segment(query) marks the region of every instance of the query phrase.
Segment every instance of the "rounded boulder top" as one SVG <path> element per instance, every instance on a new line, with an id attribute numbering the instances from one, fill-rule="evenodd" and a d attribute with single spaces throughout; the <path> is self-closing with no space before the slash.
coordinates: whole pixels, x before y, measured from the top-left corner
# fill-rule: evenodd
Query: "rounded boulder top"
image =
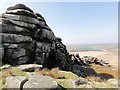
<path id="1" fill-rule="evenodd" d="M 33 11 L 28 7 L 23 4 L 19 4 L 21 3 L 14 5 L 16 6 L 11 6 L 7 8 L 7 10 L 11 10 L 22 9 L 27 10 L 33 13 Z"/>
<path id="2" fill-rule="evenodd" d="M 56 40 L 60 42 L 63 40 L 59 37 L 56 37 Z"/>

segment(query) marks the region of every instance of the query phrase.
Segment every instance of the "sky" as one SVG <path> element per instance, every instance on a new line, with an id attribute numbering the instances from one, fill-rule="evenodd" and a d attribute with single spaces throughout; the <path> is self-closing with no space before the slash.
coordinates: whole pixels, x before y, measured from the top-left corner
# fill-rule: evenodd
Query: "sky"
<path id="1" fill-rule="evenodd" d="M 57 37 L 61 37 L 64 44 L 92 44 L 111 43 L 117 43 L 118 39 L 118 3 L 116 2 L 24 2 L 22 3 L 26 5 L 29 7 L 34 11 L 39 13 L 44 17 L 47 22 L 47 23 Z M 1 3 L 0 4 L 0 14 L 6 11 L 7 7 L 14 5 L 21 2 L 3 2 Z"/>

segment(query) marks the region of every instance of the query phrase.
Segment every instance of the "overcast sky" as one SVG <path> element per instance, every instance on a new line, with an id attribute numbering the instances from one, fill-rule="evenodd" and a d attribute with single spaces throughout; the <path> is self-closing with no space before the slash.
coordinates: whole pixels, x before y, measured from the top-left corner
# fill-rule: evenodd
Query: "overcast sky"
<path id="1" fill-rule="evenodd" d="M 56 36 L 61 37 L 63 41 L 63 43 L 68 44 L 84 44 L 88 43 L 92 44 L 97 43 L 116 43 L 118 38 L 118 3 L 116 2 L 55 2 L 43 2 L 45 3 L 37 2 L 24 2 L 24 4 L 30 7 L 33 11 L 38 12 L 43 15 L 43 16 L 47 22 L 47 23 L 53 31 L 54 32 Z M 4 2 L 0 3 L 0 13 L 2 13 L 6 11 L 7 7 L 14 5 L 19 2 Z"/>

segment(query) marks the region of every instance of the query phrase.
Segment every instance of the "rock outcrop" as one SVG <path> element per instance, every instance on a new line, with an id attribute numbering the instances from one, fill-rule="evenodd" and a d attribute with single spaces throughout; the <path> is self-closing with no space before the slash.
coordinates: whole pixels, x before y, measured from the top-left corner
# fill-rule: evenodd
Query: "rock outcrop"
<path id="1" fill-rule="evenodd" d="M 43 65 L 43 67 L 51 68 L 58 67 L 61 69 L 66 70 L 71 70 L 73 69 L 73 65 L 77 64 L 78 65 L 88 65 L 92 63 L 99 64 L 103 66 L 110 64 L 108 63 L 107 63 L 102 60 L 98 59 L 94 57 L 86 57 L 80 58 L 79 55 L 70 55 L 67 50 L 65 45 L 62 43 L 62 39 L 58 37 L 56 37 L 51 29 L 47 24 L 43 16 L 40 14 L 33 11 L 28 7 L 22 4 L 17 4 L 17 5 L 9 7 L 6 12 L 0 15 L 0 37 L 2 45 L 0 47 L 0 65 L 7 64 L 13 65 L 14 66 L 24 64 L 34 64 L 32 63 Z"/>
<path id="2" fill-rule="evenodd" d="M 69 54 L 66 49 L 66 47 L 62 42 L 61 38 L 56 37 L 51 29 L 47 24 L 44 18 L 41 14 L 34 12 L 28 7 L 22 4 L 17 4 L 17 5 L 9 7 L 5 13 L 1 14 L 0 19 L 0 36 L 2 45 L 0 48 L 0 54 L 1 56 L 0 61 L 0 65 L 6 64 L 15 65 L 13 66 L 24 64 L 30 64 L 34 63 L 44 65 L 42 66 L 50 68 L 58 66 L 60 69 L 64 69 L 66 70 L 70 69 L 70 63 L 71 63 L 70 59 Z"/>
<path id="3" fill-rule="evenodd" d="M 28 90 L 39 89 L 44 89 L 42 90 L 50 89 L 54 89 L 52 90 L 59 88 L 59 86 L 54 78 L 52 78 L 49 76 L 44 76 L 40 74 L 34 73 L 30 73 L 27 75 L 27 79 L 25 76 L 11 76 L 6 78 L 6 83 L 5 83 L 7 87 L 7 90 L 15 89 L 19 90 L 23 90 L 30 89 Z"/>

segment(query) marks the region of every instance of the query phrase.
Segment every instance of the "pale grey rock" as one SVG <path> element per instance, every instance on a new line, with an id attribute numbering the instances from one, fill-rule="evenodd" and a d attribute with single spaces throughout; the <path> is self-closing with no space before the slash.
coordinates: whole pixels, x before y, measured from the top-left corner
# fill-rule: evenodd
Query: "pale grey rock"
<path id="1" fill-rule="evenodd" d="M 34 24 L 39 24 L 40 23 L 39 20 L 36 19 L 28 16 L 23 15 L 19 15 L 7 14 L 3 13 L 2 16 L 4 18 L 12 19 L 15 20 L 29 23 Z"/>
<path id="2" fill-rule="evenodd" d="M 0 38 L 2 39 L 2 43 L 14 43 L 27 42 L 32 42 L 32 38 L 28 36 L 19 35 L 15 34 L 6 34 L 0 33 Z"/>
<path id="3" fill-rule="evenodd" d="M 36 69 L 42 69 L 43 66 L 42 65 L 34 64 L 23 64 L 25 65 L 21 65 L 17 67 L 23 71 L 28 71 L 26 72 L 33 71 Z"/>
<path id="4" fill-rule="evenodd" d="M 11 88 L 15 89 L 16 88 L 21 89 L 23 85 L 27 80 L 27 78 L 23 76 L 9 76 L 11 77 L 7 77 L 6 80 L 7 89 L 11 89 Z"/>
<path id="5" fill-rule="evenodd" d="M 2 18 L 3 21 L 7 21 L 15 25 L 26 28 L 32 30 L 30 29 L 35 29 L 36 27 L 36 25 L 24 22 L 20 21 L 16 21 L 12 19 L 6 18 Z"/>
<path id="6" fill-rule="evenodd" d="M 0 33 L 4 33 L 15 34 L 28 35 L 30 35 L 30 31 L 25 28 L 22 28 L 14 25 L 6 24 L 0 24 L 0 29 L 1 27 Z"/>
<path id="7" fill-rule="evenodd" d="M 31 12 L 27 10 L 21 9 L 18 9 L 14 10 L 9 10 L 5 12 L 8 14 L 9 14 L 22 15 L 29 16 L 37 19 L 37 16 Z"/>
<path id="8" fill-rule="evenodd" d="M 28 80 L 23 86 L 23 90 L 25 90 L 27 88 L 33 88 L 31 89 L 37 88 L 35 89 L 39 88 L 37 89 L 44 88 L 50 88 L 48 89 L 53 88 L 54 89 L 58 87 L 58 85 L 56 81 L 54 81 L 56 80 L 48 76 L 44 76 L 40 74 L 36 73 L 31 73 L 29 74 L 28 75 Z"/>
<path id="9" fill-rule="evenodd" d="M 8 44 L 7 48 L 12 49 L 17 49 L 19 47 L 18 44 Z"/>

